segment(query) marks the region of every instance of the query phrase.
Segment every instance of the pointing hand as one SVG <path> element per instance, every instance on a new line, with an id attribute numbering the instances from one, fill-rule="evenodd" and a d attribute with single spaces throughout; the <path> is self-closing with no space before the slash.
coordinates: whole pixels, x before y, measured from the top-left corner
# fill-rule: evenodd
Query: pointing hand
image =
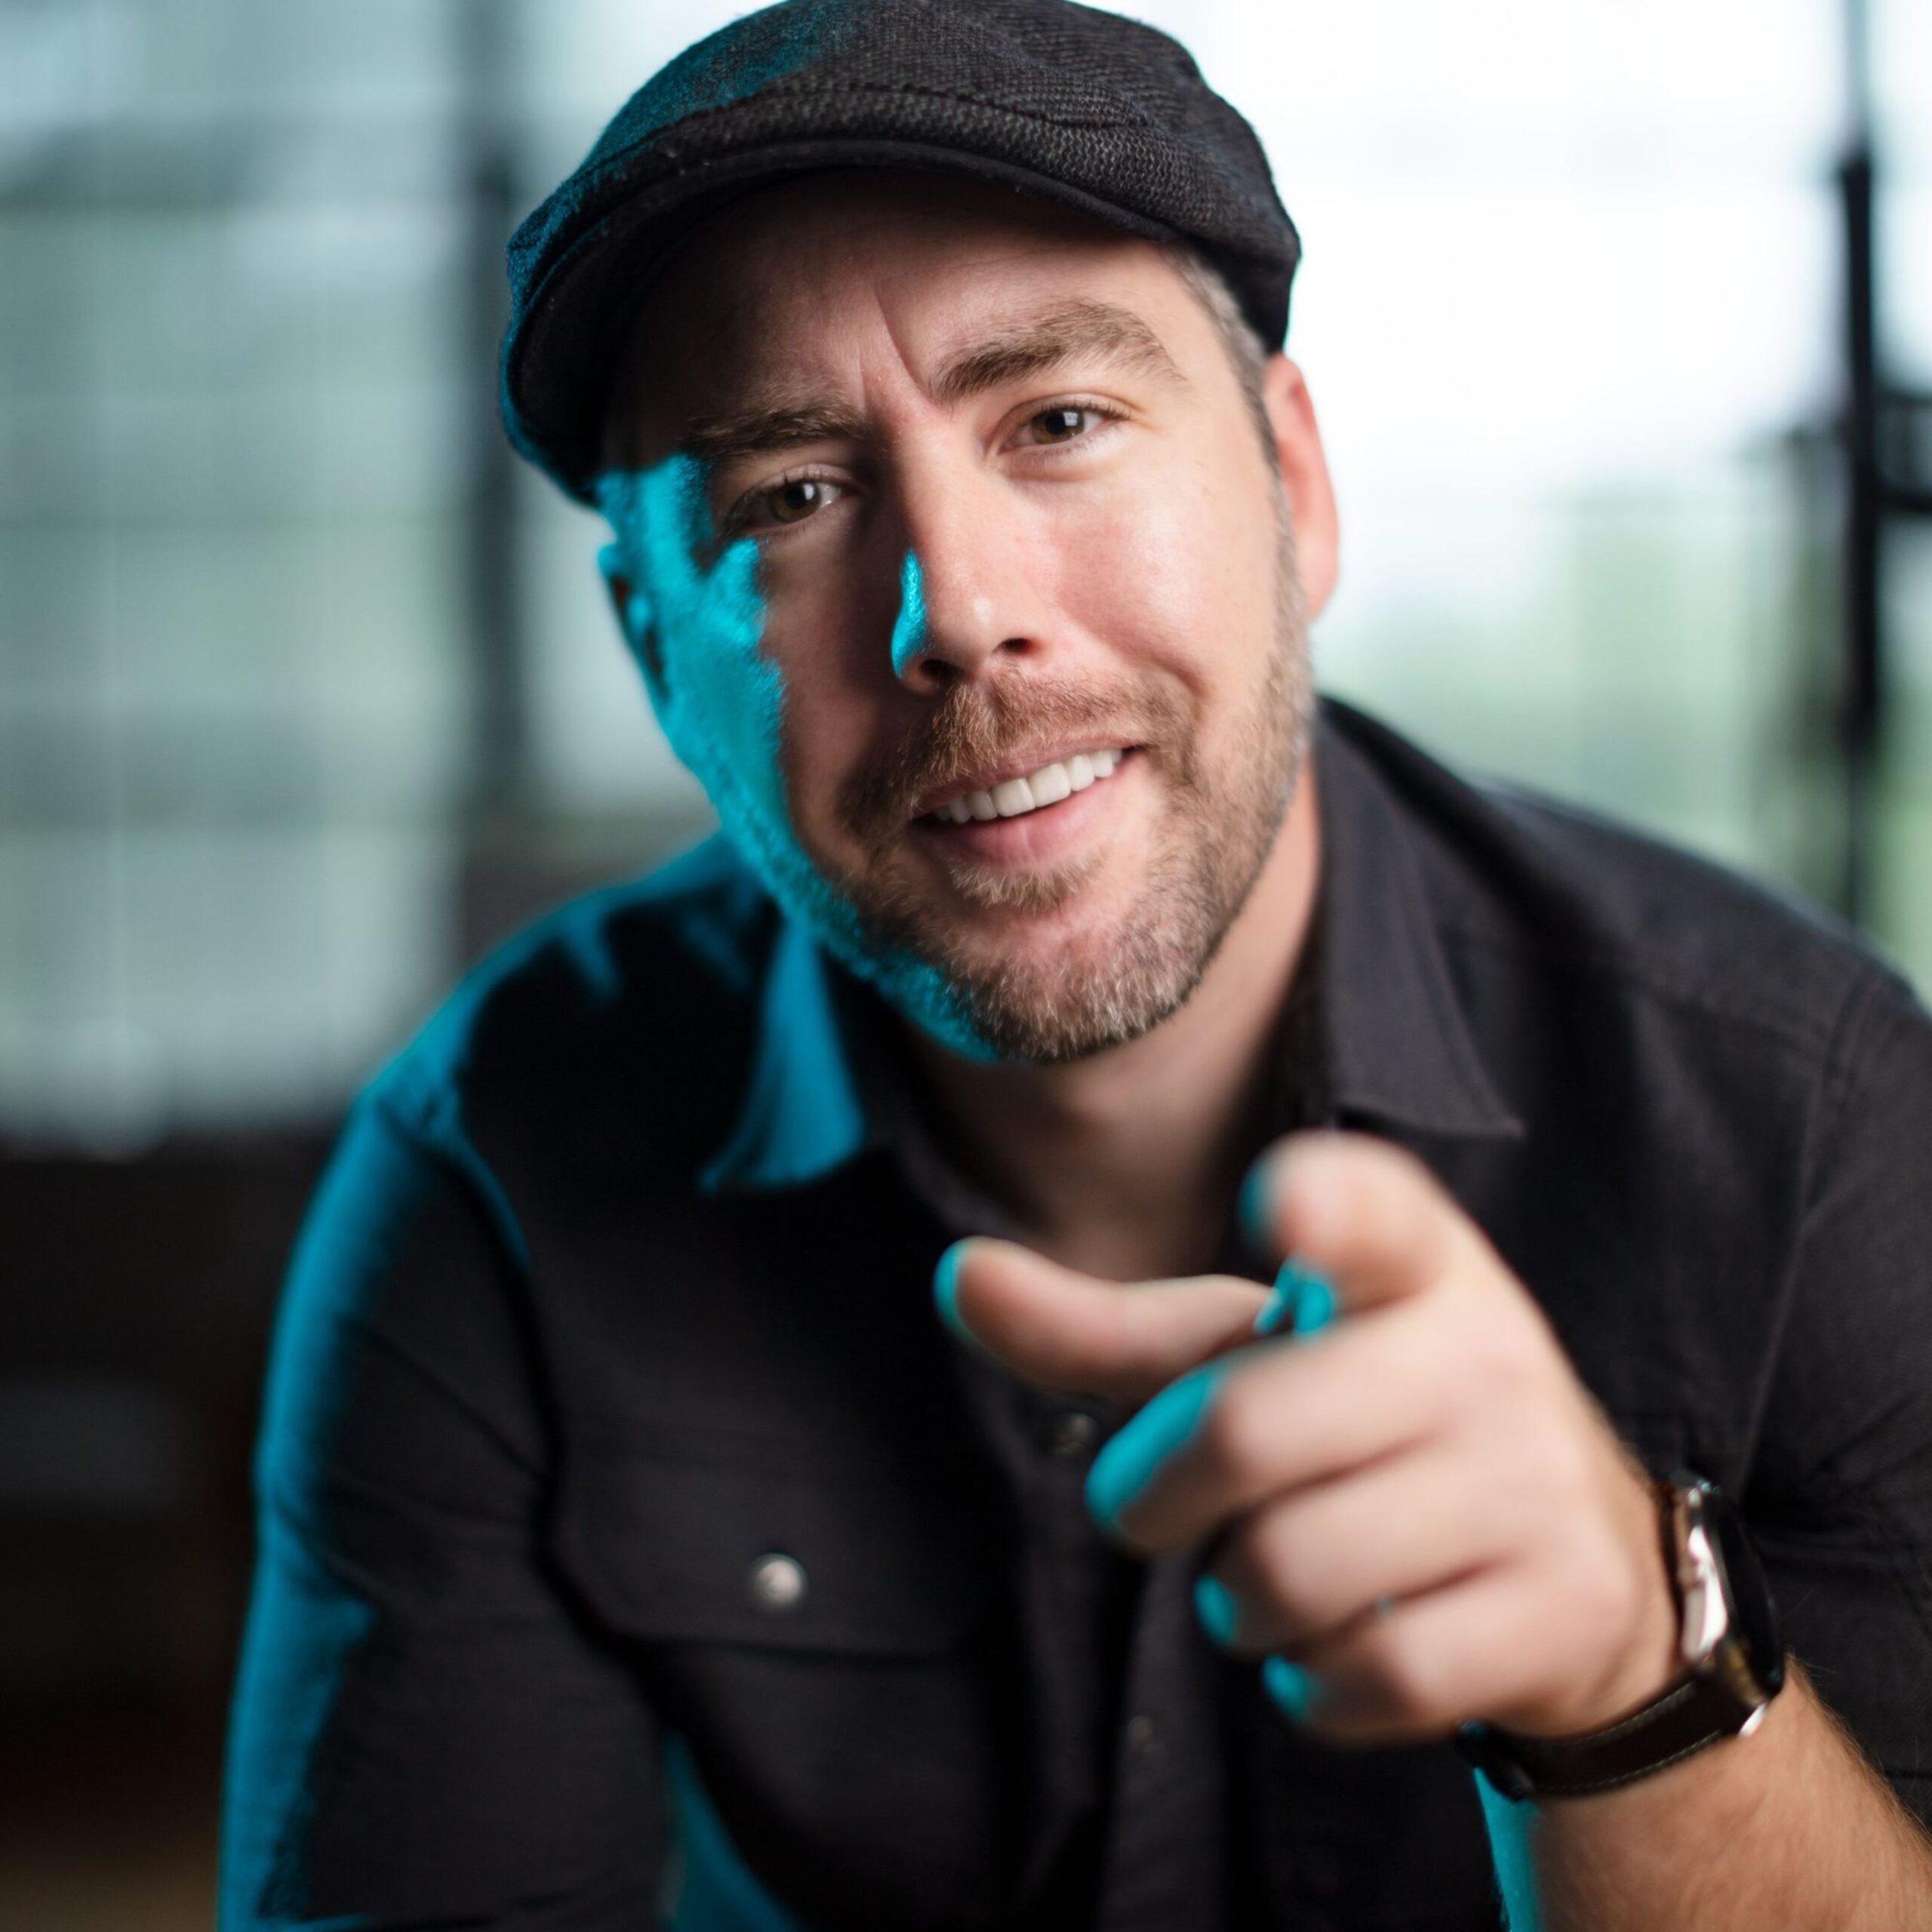
<path id="1" fill-rule="evenodd" d="M 1208 1557 L 1196 1601 L 1210 1635 L 1235 1653 L 1270 1654 L 1263 1681 L 1289 1712 L 1333 1739 L 1373 1743 L 1441 1735 L 1471 1717 L 1552 1737 L 1598 1728 L 1657 1694 L 1674 1672 L 1675 1625 L 1654 1503 L 1642 1477 L 1576 1376 L 1534 1300 L 1469 1219 L 1417 1161 L 1388 1144 L 1356 1135 L 1318 1133 L 1280 1142 L 1257 1165 L 1247 1196 L 1257 1244 L 1287 1257 L 1283 1296 L 1226 1276 L 1122 1285 L 1088 1277 L 1011 1243 L 976 1238 L 948 1251 L 936 1284 L 942 1308 L 959 1333 L 1030 1383 L 1141 1405 L 1096 1459 L 1088 1503 L 1103 1530 L 1144 1555 L 1199 1546 Z"/>

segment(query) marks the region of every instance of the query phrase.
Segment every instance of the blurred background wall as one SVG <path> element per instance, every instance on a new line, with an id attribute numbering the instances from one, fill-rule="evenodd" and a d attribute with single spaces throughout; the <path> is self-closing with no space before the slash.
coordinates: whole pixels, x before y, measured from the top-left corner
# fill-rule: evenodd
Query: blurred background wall
<path id="1" fill-rule="evenodd" d="M 492 414 L 503 238 L 646 72 L 738 10 L 710 0 L 0 0 L 0 1924 L 69 1932 L 207 1922 L 219 1725 L 247 1564 L 246 1460 L 262 1343 L 291 1233 L 344 1100 L 425 1014 L 464 962 L 542 904 L 687 843 L 708 814 L 657 735 L 601 601 L 592 521 L 513 465 Z M 1344 586 L 1315 638 L 1320 676 L 1453 758 L 1577 798 L 1850 912 L 1924 984 L 1932 982 L 1932 523 L 1911 512 L 1931 472 L 1932 260 L 1932 11 L 1919 0 L 1142 0 L 1261 132 L 1307 246 L 1291 339 L 1321 411 L 1343 504 Z M 1873 368 L 1850 352 L 1845 183 L 1858 205 L 1861 127 L 1877 163 L 1871 229 Z M 1847 534 L 1883 563 L 1875 609 L 1847 571 Z"/>

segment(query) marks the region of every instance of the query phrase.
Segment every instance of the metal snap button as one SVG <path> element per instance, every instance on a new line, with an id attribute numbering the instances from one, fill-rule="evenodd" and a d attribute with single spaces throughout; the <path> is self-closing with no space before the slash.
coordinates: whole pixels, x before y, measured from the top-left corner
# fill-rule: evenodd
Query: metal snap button
<path id="1" fill-rule="evenodd" d="M 774 1552 L 761 1556 L 753 1564 L 748 1577 L 748 1589 L 752 1601 L 761 1609 L 774 1614 L 785 1614 L 795 1608 L 808 1593 L 808 1580 L 803 1566 L 790 1555 Z"/>
<path id="2" fill-rule="evenodd" d="M 1132 1715 L 1125 1727 L 1124 1741 L 1128 1753 L 1134 1758 L 1144 1759 L 1153 1756 L 1160 1747 L 1158 1727 L 1153 1716 L 1143 1712 Z"/>
<path id="3" fill-rule="evenodd" d="M 1057 1460 L 1072 1460 L 1091 1454 L 1099 1436 L 1099 1427 L 1094 1417 L 1081 1411 L 1066 1411 L 1055 1417 L 1048 1435 L 1047 1447 L 1048 1454 Z"/>

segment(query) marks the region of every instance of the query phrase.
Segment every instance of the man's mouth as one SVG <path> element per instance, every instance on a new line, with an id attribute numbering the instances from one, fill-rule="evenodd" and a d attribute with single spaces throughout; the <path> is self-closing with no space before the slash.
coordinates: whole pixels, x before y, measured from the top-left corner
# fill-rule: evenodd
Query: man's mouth
<path id="1" fill-rule="evenodd" d="M 1052 806 L 1110 777 L 1134 747 L 1119 746 L 1097 749 L 1049 762 L 1036 770 L 961 792 L 918 817 L 921 823 L 958 825 L 1021 817 Z"/>

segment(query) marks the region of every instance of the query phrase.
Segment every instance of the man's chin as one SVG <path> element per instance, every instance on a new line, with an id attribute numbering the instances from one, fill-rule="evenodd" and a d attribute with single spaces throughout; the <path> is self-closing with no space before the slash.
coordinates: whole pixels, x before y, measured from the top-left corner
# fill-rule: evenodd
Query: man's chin
<path id="1" fill-rule="evenodd" d="M 907 1014 L 932 1030 L 932 1016 L 923 1011 L 937 995 L 959 1036 L 998 1058 L 1047 1063 L 1082 1058 L 1141 1036 L 1177 1009 L 1193 992 L 1224 926 L 1223 909 L 1203 906 L 1196 881 L 1167 853 L 1134 866 L 1115 845 L 1051 866 L 976 866 L 952 861 L 940 875 L 928 866 L 883 868 L 844 888 L 856 919 L 860 956 L 848 961 L 901 1006 L 913 989 L 923 1010 Z"/>
<path id="2" fill-rule="evenodd" d="M 1145 909 L 1098 902 L 1093 895 L 1077 895 L 1057 906 L 1030 912 L 1008 908 L 980 916 L 938 921 L 914 938 L 912 949 L 937 973 L 980 1040 L 1000 1057 L 1044 1063 L 1082 1058 L 1139 1037 L 1170 1016 L 1194 992 L 1211 949 L 1200 934 L 1148 919 Z"/>
<path id="3" fill-rule="evenodd" d="M 974 968 L 958 961 L 946 976 L 980 1037 L 1001 1058 L 1048 1064 L 1078 1060 L 1122 1045 L 1152 1031 L 1185 1004 L 1199 983 L 1203 961 L 1171 956 L 1156 961 L 1136 955 L 1131 947 L 1124 958 L 1100 948 L 1075 958 L 1043 961 L 1036 958 L 1007 958 Z"/>
<path id="4" fill-rule="evenodd" d="M 1060 929 L 1091 924 L 1097 913 L 1099 860 L 1091 858 L 1051 867 L 1019 868 L 960 864 L 948 868 L 949 895 L 961 911 L 949 920 L 940 912 L 934 921 L 949 923 L 965 942 L 974 928 L 994 928 L 1008 940 L 1028 928 L 1048 924 Z"/>
<path id="5" fill-rule="evenodd" d="M 975 970 L 1065 971 L 1075 963 L 1101 964 L 1134 921 L 1140 895 L 1116 881 L 1100 854 L 1052 867 L 955 866 L 937 891 L 894 895 L 892 923 L 911 937 L 921 954 Z"/>

